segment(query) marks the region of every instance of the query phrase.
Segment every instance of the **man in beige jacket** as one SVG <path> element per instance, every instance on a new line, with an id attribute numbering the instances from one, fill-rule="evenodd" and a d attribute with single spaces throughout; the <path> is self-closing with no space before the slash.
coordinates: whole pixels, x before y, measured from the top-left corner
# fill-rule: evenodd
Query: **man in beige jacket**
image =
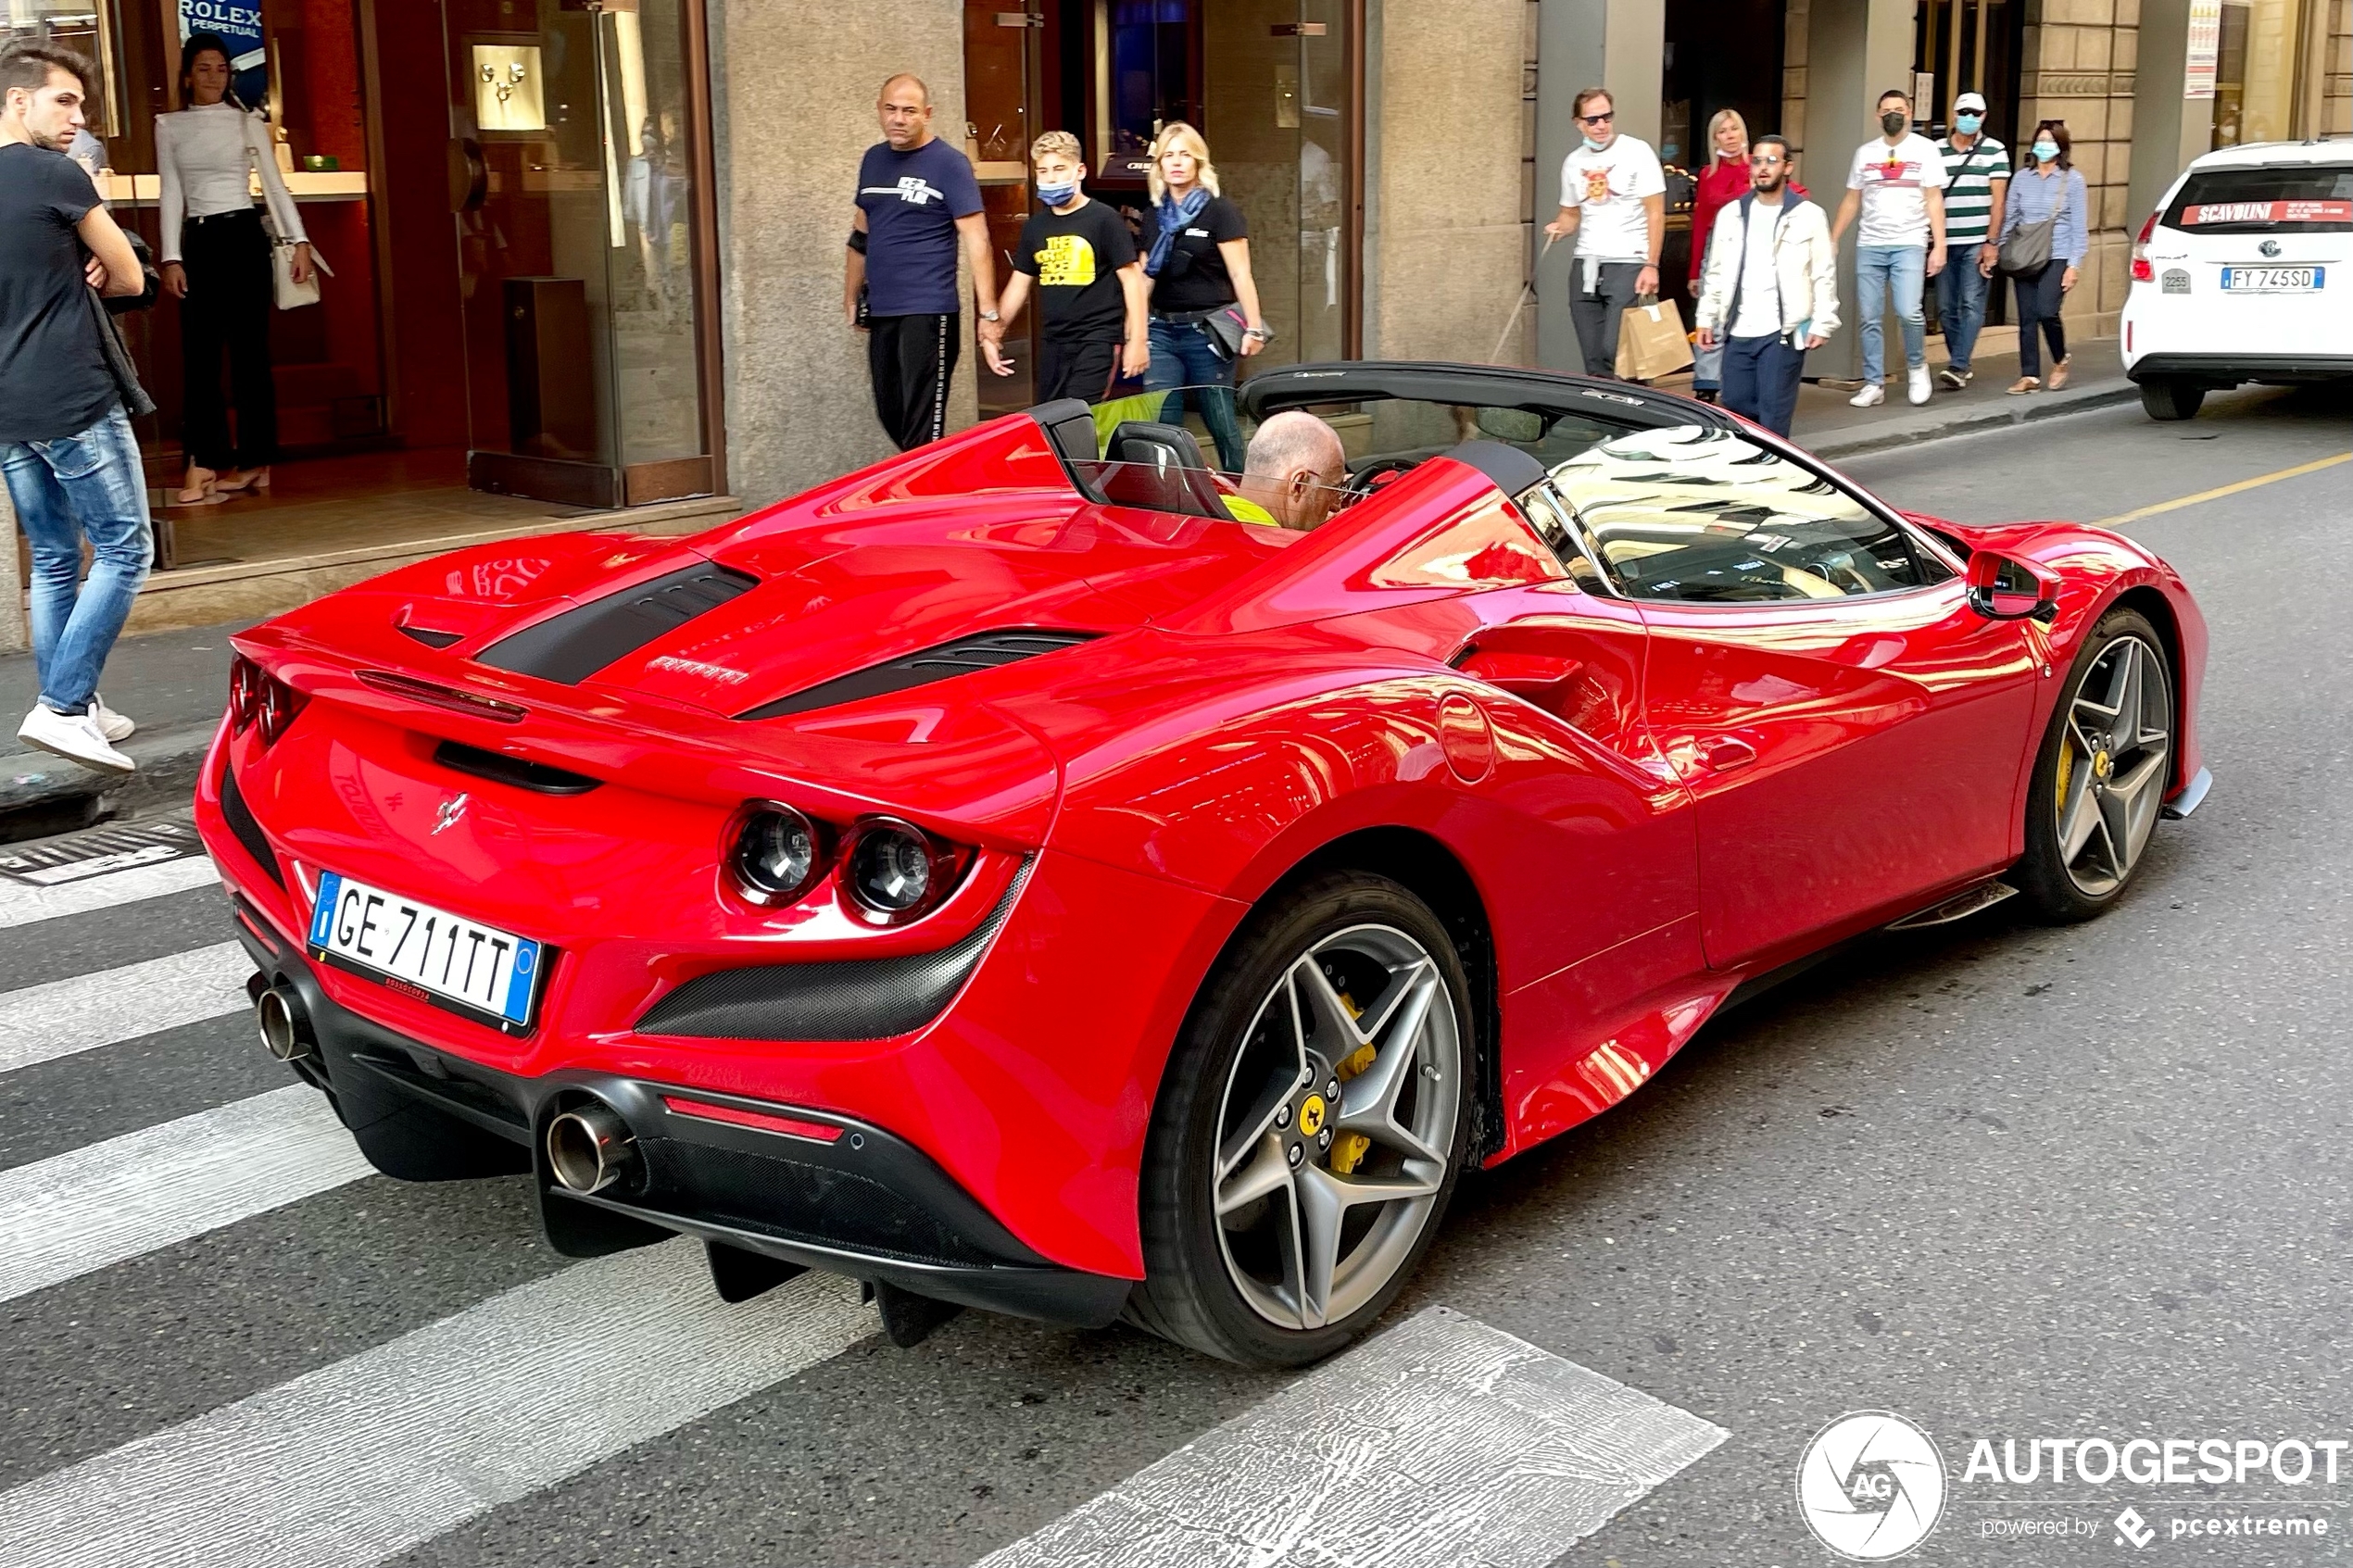
<path id="1" fill-rule="evenodd" d="M 1778 134 L 1760 137 L 1751 148 L 1752 192 L 1721 208 L 1709 239 L 1696 318 L 1701 346 L 1723 344 L 1722 406 L 1783 435 L 1789 434 L 1806 351 L 1822 344 L 1837 327 L 1836 252 L 1822 210 L 1789 192 L 1790 149 Z"/>

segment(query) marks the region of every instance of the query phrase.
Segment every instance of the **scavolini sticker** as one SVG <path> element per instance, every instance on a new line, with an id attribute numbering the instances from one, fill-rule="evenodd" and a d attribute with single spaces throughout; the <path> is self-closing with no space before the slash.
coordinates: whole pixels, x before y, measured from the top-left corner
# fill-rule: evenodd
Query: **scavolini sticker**
<path id="1" fill-rule="evenodd" d="M 1942 1528 L 1977 1540 L 2046 1545 L 2057 1537 L 2137 1552 L 2172 1542 L 2246 1543 L 2252 1562 L 2276 1562 L 2300 1547 L 2321 1549 L 2353 1525 L 2342 1511 L 2353 1499 L 2353 1437 L 2306 1436 L 1979 1436 L 1950 1442 L 1960 1468 L 1948 1471 L 1944 1449 L 1920 1426 L 1894 1411 L 1862 1411 L 1841 1415 L 1814 1435 L 1799 1462 L 1796 1492 L 1800 1512 L 1818 1539 L 1838 1556 L 1859 1562 L 1885 1561 L 1912 1553 Z"/>

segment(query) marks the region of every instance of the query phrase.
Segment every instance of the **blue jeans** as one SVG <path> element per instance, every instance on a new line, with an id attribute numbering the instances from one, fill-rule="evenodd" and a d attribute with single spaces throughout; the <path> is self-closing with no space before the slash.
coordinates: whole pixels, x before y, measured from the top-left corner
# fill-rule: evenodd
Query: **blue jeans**
<path id="1" fill-rule="evenodd" d="M 1978 270 L 1977 257 L 1981 247 L 1978 242 L 1967 242 L 1950 246 L 1945 266 L 1937 276 L 1940 319 L 1951 369 L 1964 372 L 1970 369 L 1974 346 L 1984 320 L 1990 279 Z"/>
<path id="2" fill-rule="evenodd" d="M 1218 453 L 1220 470 L 1233 474 L 1243 471 L 1244 449 L 1236 417 L 1233 393 L 1234 362 L 1222 357 L 1213 345 L 1209 327 L 1200 322 L 1177 321 L 1156 316 L 1150 322 L 1150 362 L 1143 380 L 1146 392 L 1172 392 L 1193 387 L 1192 403 L 1206 423 Z M 1164 404 L 1161 417 L 1164 422 L 1181 422 L 1184 399 L 1172 395 Z"/>
<path id="3" fill-rule="evenodd" d="M 1790 435 L 1806 356 L 1783 335 L 1769 334 L 1754 337 L 1730 338 L 1723 341 L 1721 401 L 1723 408 L 1750 419 L 1782 436 Z"/>
<path id="4" fill-rule="evenodd" d="M 120 404 L 79 434 L 38 442 L 0 442 L 0 464 L 19 523 L 31 545 L 33 571 L 31 597 L 31 629 L 42 704 L 62 713 L 87 712 L 102 669 L 153 561 L 153 537 L 145 484 L 135 437 Z M 77 588 L 85 537 L 94 554 L 88 579 Z"/>
<path id="5" fill-rule="evenodd" d="M 1856 272 L 1862 359 L 1861 377 L 1868 385 L 1881 382 L 1884 371 L 1883 314 L 1891 299 L 1901 326 L 1906 366 L 1915 369 L 1925 364 L 1925 327 L 1923 310 L 1926 249 L 1917 245 L 1857 245 Z"/>

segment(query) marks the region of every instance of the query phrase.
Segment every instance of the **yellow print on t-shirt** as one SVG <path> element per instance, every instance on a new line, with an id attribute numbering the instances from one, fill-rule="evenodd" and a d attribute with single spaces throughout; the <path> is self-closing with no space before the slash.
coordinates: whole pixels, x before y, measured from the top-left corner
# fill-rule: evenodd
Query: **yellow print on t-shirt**
<path id="1" fill-rule="evenodd" d="M 1058 234 L 1048 237 L 1043 248 L 1036 253 L 1040 285 L 1045 287 L 1064 286 L 1085 287 L 1096 281 L 1096 258 L 1094 249 L 1084 237 L 1076 234 Z"/>

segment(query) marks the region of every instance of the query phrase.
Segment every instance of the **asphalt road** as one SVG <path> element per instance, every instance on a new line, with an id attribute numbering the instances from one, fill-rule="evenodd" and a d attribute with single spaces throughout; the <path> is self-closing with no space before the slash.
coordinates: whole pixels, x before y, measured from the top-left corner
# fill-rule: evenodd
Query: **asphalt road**
<path id="1" fill-rule="evenodd" d="M 1956 1481 L 1977 1437 L 2353 1438 L 2349 1276 L 2347 878 L 2353 872 L 2353 615 L 2345 588 L 2353 463 L 2130 521 L 2197 590 L 2213 631 L 2203 733 L 2215 791 L 2194 821 L 2163 826 L 2133 897 L 2091 926 L 2038 930 L 2005 914 L 1865 945 L 1712 1024 L 1627 1105 L 1463 1187 L 1443 1236 L 1395 1316 L 1441 1305 L 1716 1424 L 1730 1436 L 1567 1553 L 1569 1564 L 1824 1563 L 1793 1500 L 1800 1452 L 1825 1422 L 1861 1408 L 1900 1412 L 1933 1436 Z M 907 1352 L 854 1325 L 795 1361 L 637 1428 L 578 1366 L 522 1396 L 513 1436 L 610 1426 L 585 1469 L 537 1485 L 527 1461 L 484 1462 L 451 1527 L 386 1534 L 406 1564 L 965 1564 L 1022 1538 L 1281 1391 L 1287 1381 L 1209 1362 L 1126 1329 L 1079 1334 L 967 1313 Z M 0 1564 L 64 1559 L 28 1547 L 27 1520 L 67 1518 L 234 1402 L 318 1388 L 327 1409 L 285 1405 L 292 1438 L 369 1477 L 447 1440 L 426 1390 L 380 1422 L 335 1424 L 335 1401 L 373 1398 L 347 1369 L 396 1341 L 418 1353 L 383 1364 L 497 1404 L 502 1370 L 536 1353 L 513 1318 L 443 1344 L 433 1325 L 565 1286 L 517 1181 L 419 1187 L 327 1173 L 311 1194 L 0 1298 Z M 2347 452 L 2353 414 L 2346 400 L 2255 391 L 2216 398 L 2186 427 L 2119 409 L 1854 461 L 1848 470 L 1899 507 L 1966 520 L 2117 516 Z M 2037 1563 L 2131 1556 L 2109 1524 L 2129 1503 L 2158 1529 L 2152 1557 L 2257 1564 L 2353 1558 L 2353 1454 L 2338 1486 L 1957 1485 L 1921 1563 Z M 247 1104 L 285 1084 L 236 1014 L 204 1017 L 217 976 L 142 969 L 134 997 L 200 1019 L 0 1070 L 0 1210 L 12 1174 L 166 1123 Z M 219 893 L 195 885 L 132 905 L 0 927 L 0 1068 L 31 1032 L 81 1029 L 108 999 L 71 988 L 94 972 L 175 960 L 229 935 Z M 2172 1537 L 2172 1521 L 2243 1514 L 2326 1518 L 2324 1537 Z M 159 1486 L 195 1494 L 236 1460 L 196 1445 Z M 1990 1536 L 1993 1521 L 2084 1519 L 2096 1529 L 2064 1538 Z M 359 1563 L 385 1554 L 355 1539 L 289 1559 Z M 129 1512 L 186 1501 L 152 1492 L 119 1498 Z M 630 1301 L 589 1296 L 578 1312 L 624 1315 Z"/>

